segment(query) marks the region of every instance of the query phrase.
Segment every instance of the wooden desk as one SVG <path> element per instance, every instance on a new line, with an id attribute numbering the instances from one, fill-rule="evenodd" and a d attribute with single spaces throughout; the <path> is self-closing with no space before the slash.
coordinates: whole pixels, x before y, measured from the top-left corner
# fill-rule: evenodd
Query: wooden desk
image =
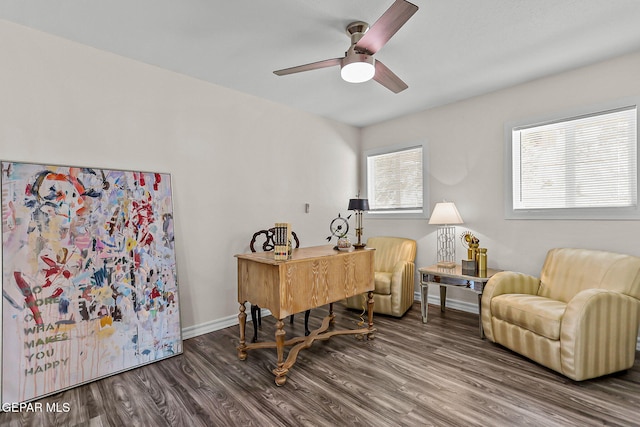
<path id="1" fill-rule="evenodd" d="M 307 348 L 316 340 L 325 340 L 335 335 L 350 334 L 359 334 L 373 340 L 373 329 L 374 250 L 368 249 L 345 252 L 339 252 L 329 245 L 293 250 L 291 259 L 284 261 L 275 261 L 273 252 L 259 252 L 236 255 L 238 266 L 238 290 L 240 337 L 240 342 L 237 348 L 239 360 L 246 360 L 248 350 L 262 348 L 277 348 L 277 366 L 273 371 L 277 385 L 283 385 L 286 381 L 286 374 L 293 365 L 300 350 Z M 368 291 L 368 324 L 365 328 L 349 330 L 328 330 L 334 323 L 333 303 Z M 245 339 L 245 328 L 246 320 L 245 305 L 247 301 L 270 310 L 276 321 L 275 342 L 247 343 Z M 285 341 L 285 335 L 283 319 L 290 315 L 318 307 L 330 303 L 329 315 L 324 318 L 321 326 L 306 337 L 298 337 Z M 292 346 L 285 361 L 284 357 L 284 349 L 288 346 Z"/>

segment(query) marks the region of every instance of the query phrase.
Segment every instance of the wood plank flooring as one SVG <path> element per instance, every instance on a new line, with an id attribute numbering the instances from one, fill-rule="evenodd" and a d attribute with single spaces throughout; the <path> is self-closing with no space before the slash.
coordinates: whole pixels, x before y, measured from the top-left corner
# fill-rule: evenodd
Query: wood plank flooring
<path id="1" fill-rule="evenodd" d="M 283 387 L 276 386 L 271 371 L 276 362 L 275 349 L 251 350 L 246 361 L 237 360 L 238 327 L 234 326 L 186 340 L 181 355 L 47 397 L 37 402 L 70 406 L 68 412 L 0 413 L 0 426 L 337 426 L 640 426 L 640 354 L 633 368 L 625 372 L 585 382 L 574 382 L 499 346 L 478 338 L 478 315 L 449 309 L 442 314 L 437 306 L 429 306 L 429 324 L 421 324 L 419 302 L 401 319 L 378 315 L 373 318 L 378 331 L 373 341 L 358 341 L 352 336 L 336 336 L 301 352 Z M 355 327 L 359 314 L 336 304 L 337 324 L 341 327 Z M 273 340 L 275 321 L 271 316 L 263 319 L 261 339 Z M 287 338 L 303 333 L 303 318 L 300 314 L 293 326 L 286 322 Z M 311 313 L 310 328 L 317 328 L 327 309 L 317 309 Z"/>

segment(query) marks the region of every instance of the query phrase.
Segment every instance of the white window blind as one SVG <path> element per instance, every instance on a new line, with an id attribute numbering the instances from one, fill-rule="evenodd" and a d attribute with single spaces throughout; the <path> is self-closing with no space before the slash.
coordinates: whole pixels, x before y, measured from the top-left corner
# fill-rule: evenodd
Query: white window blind
<path id="1" fill-rule="evenodd" d="M 512 128 L 512 185 L 514 210 L 542 210 L 596 208 L 620 208 L 637 206 L 637 143 L 636 106 L 632 106 L 538 125 Z"/>
<path id="2" fill-rule="evenodd" d="M 388 211 L 423 212 L 423 146 L 417 146 L 384 153 L 367 155 L 367 185 L 370 210 L 379 212 Z"/>

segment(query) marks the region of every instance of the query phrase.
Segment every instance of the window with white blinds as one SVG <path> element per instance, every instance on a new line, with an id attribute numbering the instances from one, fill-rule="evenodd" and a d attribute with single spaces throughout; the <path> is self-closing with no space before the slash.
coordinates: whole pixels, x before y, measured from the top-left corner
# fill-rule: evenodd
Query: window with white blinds
<path id="1" fill-rule="evenodd" d="M 424 182 L 423 145 L 397 148 L 366 153 L 367 189 L 367 196 L 369 201 L 370 213 L 423 213 L 425 194 Z"/>
<path id="2" fill-rule="evenodd" d="M 616 210 L 637 211 L 638 202 L 637 145 L 637 109 L 635 105 L 560 120 L 550 121 L 533 125 L 513 127 L 511 133 L 512 209 L 514 213 L 521 212 L 558 212 L 567 217 L 580 218 L 583 211 L 589 217 L 616 217 Z"/>

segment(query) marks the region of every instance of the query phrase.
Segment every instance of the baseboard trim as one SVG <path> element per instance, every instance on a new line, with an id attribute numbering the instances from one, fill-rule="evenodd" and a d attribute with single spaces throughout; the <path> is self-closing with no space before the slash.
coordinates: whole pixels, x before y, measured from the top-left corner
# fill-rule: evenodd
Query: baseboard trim
<path id="1" fill-rule="evenodd" d="M 182 339 L 184 340 L 232 326 L 239 324 L 238 315 L 232 315 L 223 318 L 188 327 L 182 328 Z M 477 304 L 451 299 L 447 299 L 447 307 L 471 313 L 478 314 L 479 312 Z M 429 295 L 427 300 L 428 304 L 440 305 L 440 300 L 438 296 Z M 414 301 L 421 301 L 421 296 L 419 292 L 414 292 Z M 271 315 L 270 310 L 262 309 L 261 312 L 264 317 Z M 640 335 L 637 340 L 636 350 L 640 351 Z M 247 323 L 250 323 L 250 316 L 248 316 Z"/>
<path id="2" fill-rule="evenodd" d="M 182 328 L 182 339 L 184 340 L 196 337 L 197 336 L 223 329 L 232 326 L 238 325 L 239 323 L 238 315 L 236 314 L 219 319 L 188 327 Z M 264 317 L 271 315 L 270 310 L 262 309 L 260 314 Z M 247 324 L 251 324 L 250 315 L 247 315 Z"/>
<path id="3" fill-rule="evenodd" d="M 477 304 L 451 299 L 447 299 L 447 303 L 446 306 L 450 308 L 472 313 L 479 314 L 479 310 Z M 440 298 L 437 296 L 429 295 L 427 300 L 428 304 L 440 305 Z M 420 292 L 414 292 L 414 301 L 421 301 L 421 297 Z M 636 351 L 640 351 L 640 334 L 637 339 Z"/>
<path id="4" fill-rule="evenodd" d="M 227 316 L 227 317 L 211 321 L 188 327 L 182 328 L 182 339 L 184 340 L 215 331 L 231 326 L 237 325 L 239 321 L 237 315 Z"/>

